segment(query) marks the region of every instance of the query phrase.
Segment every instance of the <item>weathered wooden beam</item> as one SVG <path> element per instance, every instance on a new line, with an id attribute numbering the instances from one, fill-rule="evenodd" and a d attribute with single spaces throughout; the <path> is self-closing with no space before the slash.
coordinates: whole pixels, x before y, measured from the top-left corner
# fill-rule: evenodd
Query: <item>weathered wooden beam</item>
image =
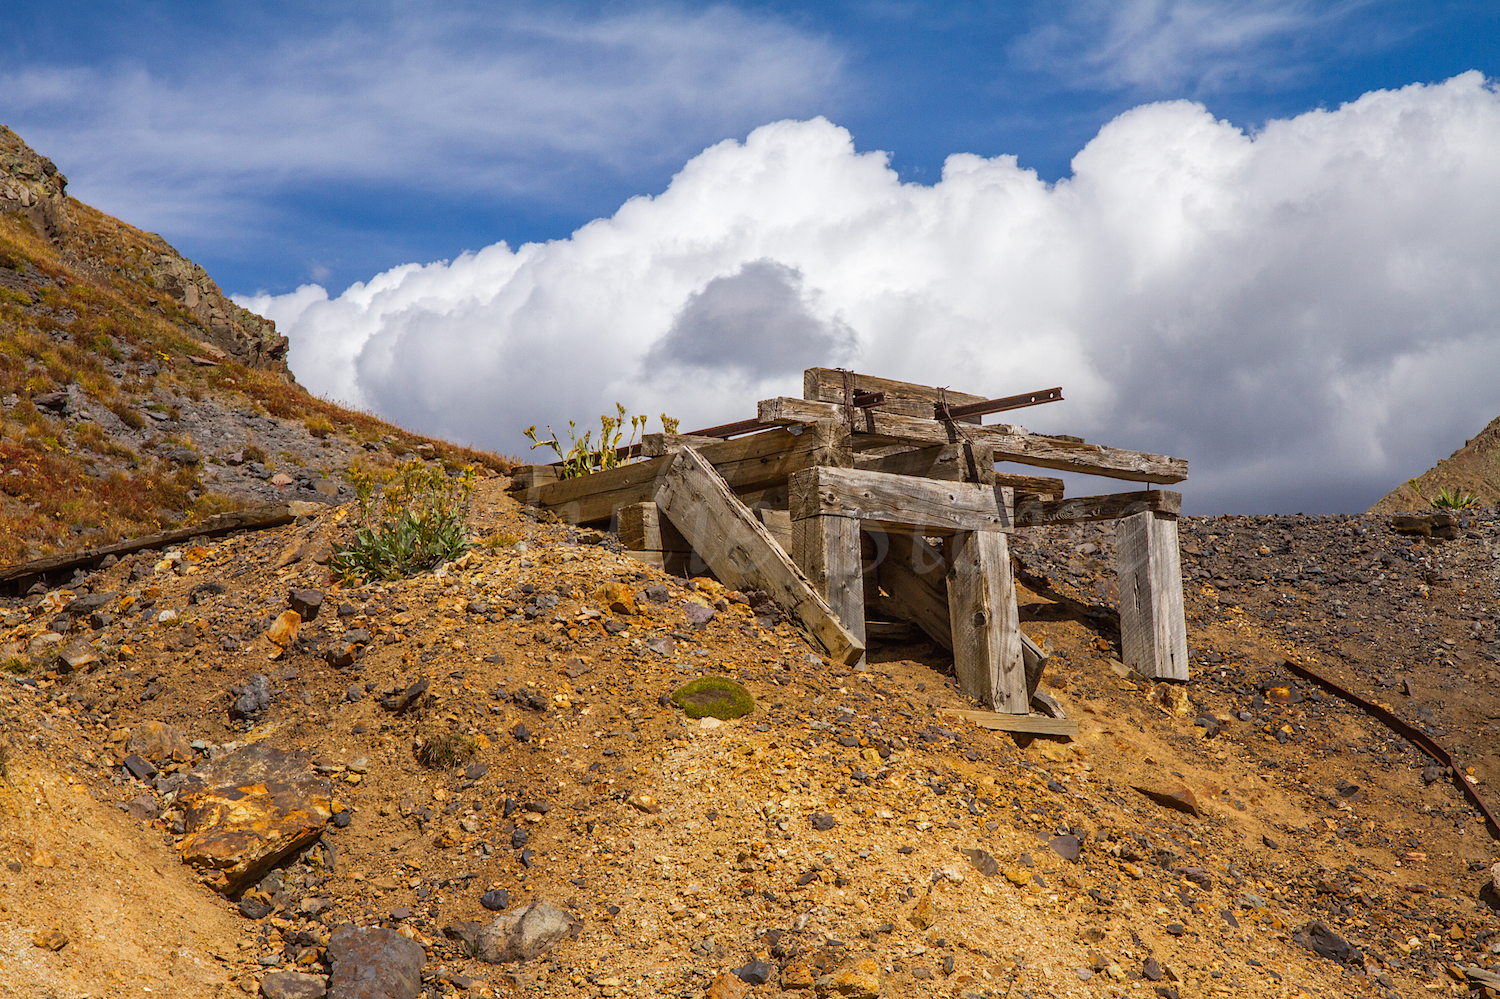
<path id="1" fill-rule="evenodd" d="M 956 674 L 962 692 L 998 712 L 1010 714 L 1027 714 L 1030 707 L 1020 636 L 1019 620 L 1006 537 L 996 531 L 958 532 L 947 539 L 948 603 Z"/>
<path id="2" fill-rule="evenodd" d="M 768 531 L 781 547 L 790 554 L 792 549 L 792 525 L 789 512 L 787 510 L 764 507 L 752 508 Z"/>
<path id="3" fill-rule="evenodd" d="M 681 552 L 685 553 L 691 551 L 691 547 L 670 521 L 663 517 L 654 501 L 621 506 L 618 513 L 617 533 L 622 544 L 628 549 L 636 551 Z"/>
<path id="4" fill-rule="evenodd" d="M 1040 495 L 1056 500 L 1062 499 L 1065 491 L 1065 484 L 1063 480 L 1055 478 L 996 472 L 994 484 L 1011 487 L 1015 491 L 1018 503 L 1022 494 Z"/>
<path id="5" fill-rule="evenodd" d="M 719 443 L 721 439 L 710 435 L 651 433 L 644 435 L 641 444 L 643 456 L 652 457 L 675 453 L 685 446 L 701 448 Z"/>
<path id="6" fill-rule="evenodd" d="M 1142 511 L 1124 518 L 1116 526 L 1117 577 L 1123 661 L 1146 677 L 1186 681 L 1189 677 L 1189 669 L 1176 517 Z"/>
<path id="7" fill-rule="evenodd" d="M 996 461 L 1006 461 L 1114 478 L 1157 483 L 1174 483 L 1188 478 L 1188 462 L 1183 459 L 1113 448 L 1028 433 L 1012 427 L 964 426 L 962 435 L 991 445 Z M 873 409 L 856 411 L 852 430 L 868 439 L 894 443 L 931 444 L 955 443 L 960 439 L 958 425 Z M 759 402 L 759 417 L 763 422 L 787 425 L 825 420 L 846 421 L 843 405 L 782 397 Z"/>
<path id="8" fill-rule="evenodd" d="M 668 459 L 671 466 L 661 475 L 654 500 L 724 585 L 743 590 L 765 590 L 776 604 L 837 662 L 855 662 L 864 654 L 864 643 L 844 626 L 833 610 L 707 460 L 691 447 Z"/>
<path id="9" fill-rule="evenodd" d="M 791 556 L 816 591 L 823 598 L 847 631 L 863 646 L 865 642 L 865 608 L 859 520 L 850 517 L 830 515 L 819 515 L 791 522 Z M 863 664 L 862 654 L 855 664 Z"/>
<path id="10" fill-rule="evenodd" d="M 877 408 L 886 412 L 931 418 L 934 406 L 945 394 L 934 387 L 850 372 L 847 376 L 855 394 L 885 392 L 885 397 Z M 804 371 L 804 399 L 843 404 L 845 397 L 845 372 L 828 368 L 811 368 Z M 950 405 L 972 404 L 985 401 L 984 397 L 967 393 L 947 391 L 946 398 Z M 972 423 L 979 424 L 979 417 L 971 417 Z"/>
<path id="11" fill-rule="evenodd" d="M 866 457 L 856 456 L 855 467 L 859 470 L 918 477 L 942 481 L 993 482 L 995 476 L 993 452 L 985 443 L 979 442 L 971 445 L 964 443 L 937 445 L 912 449 L 891 454 Z"/>
<path id="12" fill-rule="evenodd" d="M 284 525 L 296 519 L 326 509 L 325 505 L 298 501 L 257 506 L 211 516 L 198 524 L 125 540 L 76 552 L 66 553 L 6 566 L 0 569 L 0 583 L 49 574 L 93 565 L 113 554 L 117 557 L 148 549 L 154 549 L 198 537 L 221 535 L 237 531 L 266 529 Z"/>
<path id="13" fill-rule="evenodd" d="M 821 464 L 850 465 L 853 459 L 847 429 L 825 421 L 804 427 L 799 434 L 780 428 L 747 437 L 705 445 L 700 452 L 736 492 L 754 490 L 783 483 L 792 472 Z M 609 520 L 621 506 L 652 500 L 658 479 L 670 466 L 672 455 L 663 455 L 643 461 L 537 486 L 517 498 L 552 511 L 561 519 L 575 524 Z"/>
<path id="14" fill-rule="evenodd" d="M 839 514 L 878 524 L 888 532 L 917 530 L 930 534 L 946 534 L 958 531 L 1003 531 L 1011 529 L 1010 496 L 1005 488 L 974 483 L 948 482 L 855 469 L 818 467 L 794 473 L 789 482 L 789 508 L 793 521 L 822 514 Z"/>
<path id="15" fill-rule="evenodd" d="M 558 481 L 561 477 L 561 467 L 554 465 L 524 465 L 511 471 L 508 489 L 512 492 L 529 490 Z"/>
<path id="16" fill-rule="evenodd" d="M 1144 512 L 1174 517 L 1181 514 L 1181 493 L 1169 490 L 1143 490 L 1138 492 L 1079 497 L 1061 500 L 1018 499 L 1015 504 L 1015 528 L 1032 527 L 1058 524 L 1120 519 Z"/>
<path id="17" fill-rule="evenodd" d="M 1077 738 L 1079 729 L 1077 719 L 1057 719 L 1039 714 L 1006 714 L 984 711 L 944 708 L 937 713 L 959 717 L 988 730 L 1005 731 L 1014 733 L 1053 736 L 1063 736 L 1073 739 Z"/>

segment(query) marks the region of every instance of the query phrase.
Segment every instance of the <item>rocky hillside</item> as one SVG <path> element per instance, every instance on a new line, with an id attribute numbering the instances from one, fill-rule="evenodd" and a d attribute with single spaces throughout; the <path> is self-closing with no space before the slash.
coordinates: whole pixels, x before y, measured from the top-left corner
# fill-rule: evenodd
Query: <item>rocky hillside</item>
<path id="1" fill-rule="evenodd" d="M 0 126 L 0 467 L 0 562 L 11 562 L 107 542 L 273 498 L 329 502 L 352 495 L 346 480 L 351 465 L 380 465 L 418 449 L 455 463 L 478 463 L 501 471 L 510 466 L 499 458 L 410 435 L 364 414 L 312 397 L 294 382 L 285 365 L 286 342 L 270 323 L 227 300 L 206 273 L 162 241 L 67 197 L 65 175 Z"/>
<path id="2" fill-rule="evenodd" d="M 1430 509 L 1429 501 L 1445 489 L 1453 493 L 1471 493 L 1480 504 L 1494 504 L 1500 501 L 1500 418 L 1496 418 L 1462 447 L 1411 482 L 1403 483 L 1369 509 L 1371 513 L 1389 513 Z"/>
<path id="3" fill-rule="evenodd" d="M 975 728 L 946 711 L 964 707 L 942 650 L 913 639 L 877 646 L 862 673 L 830 665 L 754 598 L 642 567 L 608 536 L 541 523 L 513 503 L 498 477 L 480 483 L 470 521 L 477 548 L 440 571 L 397 583 L 341 588 L 309 553 L 349 539 L 347 508 L 330 507 L 294 526 L 130 557 L 71 586 L 7 602 L 12 675 L 0 704 L 10 745 L 0 822 L 4 995 L 240 994 L 353 996 L 361 975 L 401 983 L 389 995 L 746 996 L 1420 995 L 1478 988 L 1500 969 L 1500 902 L 1489 885 L 1497 844 L 1444 770 L 1374 718 L 1286 671 L 1283 659 L 1308 663 L 1407 717 L 1459 754 L 1482 792 L 1498 783 L 1493 510 L 1447 541 L 1393 534 L 1382 517 L 1184 520 L 1194 681 L 1182 686 L 1147 683 L 1120 667 L 1109 605 L 1112 534 L 1103 526 L 1045 529 L 1018 541 L 1023 628 L 1052 652 L 1043 684 L 1081 725 L 1077 742 L 1027 741 Z M 669 698 L 683 683 L 708 674 L 739 681 L 755 699 L 751 713 L 731 721 L 689 719 Z"/>
<path id="4" fill-rule="evenodd" d="M 1023 629 L 1050 652 L 1042 685 L 1080 725 L 1076 741 L 1017 738 L 970 725 L 943 650 L 889 626 L 861 672 L 829 664 L 759 596 L 668 575 L 629 559 L 613 536 L 542 521 L 509 497 L 504 460 L 421 438 L 306 395 L 283 370 L 273 329 L 240 315 L 163 243 L 66 199 L 64 178 L 6 133 L 0 268 L 0 560 L 77 548 L 265 500 L 302 500 L 297 523 L 138 553 L 0 598 L 0 997 L 459 996 L 899 997 L 1492 995 L 1500 979 L 1500 852 L 1463 787 L 1488 795 L 1500 780 L 1500 519 L 1491 507 L 1436 525 L 1381 516 L 1184 518 L 1181 524 L 1193 681 L 1150 683 L 1120 665 L 1109 526 L 1040 528 L 1014 536 Z M 327 565 L 358 527 L 349 478 L 415 454 L 429 469 L 486 464 L 466 515 L 470 551 L 416 578 L 346 586 Z M 1450 773 L 1378 717 L 1292 671 L 1299 662 L 1403 719 L 1459 757 Z M 690 718 L 683 686 L 709 677 L 740 684 L 748 714 Z"/>

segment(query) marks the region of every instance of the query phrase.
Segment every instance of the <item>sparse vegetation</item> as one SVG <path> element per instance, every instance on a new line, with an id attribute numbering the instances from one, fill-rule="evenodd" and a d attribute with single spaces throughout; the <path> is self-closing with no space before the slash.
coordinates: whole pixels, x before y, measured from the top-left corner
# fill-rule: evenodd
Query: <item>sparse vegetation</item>
<path id="1" fill-rule="evenodd" d="M 372 579 L 391 580 L 414 575 L 461 556 L 470 546 L 465 518 L 476 478 L 472 465 L 451 477 L 442 466 L 430 467 L 415 458 L 399 464 L 381 483 L 365 468 L 350 468 L 349 480 L 355 485 L 361 521 L 351 545 L 336 552 L 330 564 L 349 583 L 361 583 Z"/>
<path id="2" fill-rule="evenodd" d="M 1441 509 L 1467 509 L 1478 505 L 1478 500 L 1473 494 L 1456 490 L 1440 489 L 1436 496 L 1428 500 L 1433 507 Z"/>
<path id="3" fill-rule="evenodd" d="M 469 735 L 448 731 L 422 737 L 418 737 L 414 755 L 419 764 L 430 769 L 441 769 L 454 767 L 468 762 L 477 754 L 479 747 L 477 740 Z"/>
<path id="4" fill-rule="evenodd" d="M 570 441 L 567 452 L 551 427 L 547 428 L 550 439 L 539 439 L 535 424 L 523 432 L 532 442 L 531 448 L 548 447 L 557 454 L 562 464 L 562 478 L 571 478 L 618 466 L 629 461 L 628 452 L 622 454 L 622 450 L 633 446 L 650 418 L 644 415 L 629 416 L 625 407 L 617 403 L 617 416 L 600 416 L 601 432 L 598 447 L 594 446 L 591 429 L 580 438 L 576 433 L 576 422 L 570 420 L 568 426 Z M 677 433 L 679 421 L 662 413 L 660 418 L 665 433 Z M 626 427 L 630 428 L 630 440 L 624 444 Z"/>

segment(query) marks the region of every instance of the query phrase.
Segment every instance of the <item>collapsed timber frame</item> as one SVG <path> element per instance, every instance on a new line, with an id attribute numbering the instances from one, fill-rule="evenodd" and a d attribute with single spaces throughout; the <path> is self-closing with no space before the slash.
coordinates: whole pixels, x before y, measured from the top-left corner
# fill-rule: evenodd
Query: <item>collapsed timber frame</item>
<path id="1" fill-rule="evenodd" d="M 1123 660 L 1143 676 L 1186 681 L 1188 666 L 1176 521 L 1181 509 L 1180 493 L 1160 489 L 1063 499 L 1063 480 L 997 471 L 997 464 L 1014 463 L 1164 486 L 1187 479 L 1186 460 L 1089 444 L 1078 438 L 1035 434 L 1013 425 L 981 425 L 983 415 L 1062 399 L 1058 388 L 998 400 L 823 367 L 805 371 L 804 397 L 761 400 L 756 418 L 688 434 L 649 434 L 627 454 L 643 459 L 579 477 L 562 479 L 559 465 L 527 465 L 512 474 L 512 492 L 566 522 L 610 526 L 634 556 L 677 573 L 712 571 L 726 586 L 767 592 L 788 617 L 836 661 L 858 665 L 864 658 L 867 619 L 908 621 L 952 653 L 961 690 L 1003 717 L 1029 714 L 1043 653 L 1021 633 L 1007 538 L 1015 530 L 1088 521 L 1116 520 L 1118 588 Z"/>

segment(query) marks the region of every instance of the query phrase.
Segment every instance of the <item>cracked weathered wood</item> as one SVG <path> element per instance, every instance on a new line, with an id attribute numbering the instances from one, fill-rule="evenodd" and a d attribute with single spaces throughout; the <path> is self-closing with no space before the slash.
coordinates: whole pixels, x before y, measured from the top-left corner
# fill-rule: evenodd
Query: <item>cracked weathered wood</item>
<path id="1" fill-rule="evenodd" d="M 1018 611 L 1005 535 L 996 531 L 958 532 L 947 539 L 946 550 L 949 613 L 956 673 L 962 692 L 999 713 L 1024 715 L 1030 712 L 1030 697 L 1024 668 Z"/>
<path id="2" fill-rule="evenodd" d="M 841 623 L 861 645 L 865 645 L 865 598 L 859 521 L 851 516 L 819 515 L 791 522 L 791 556 L 816 591 L 823 598 Z M 862 654 L 857 663 L 864 662 Z"/>
<path id="3" fill-rule="evenodd" d="M 1189 677 L 1189 670 L 1176 518 L 1144 511 L 1121 519 L 1116 526 L 1116 557 L 1123 662 L 1146 677 L 1186 681 Z"/>
<path id="4" fill-rule="evenodd" d="M 974 710 L 945 708 L 939 710 L 937 714 L 956 716 L 988 730 L 1005 731 L 1022 734 L 1064 736 L 1077 739 L 1079 729 L 1077 719 L 1058 719 L 1039 714 L 1017 715 Z"/>
<path id="5" fill-rule="evenodd" d="M 961 434 L 990 445 L 997 461 L 1005 461 L 1128 480 L 1158 483 L 1176 483 L 1189 477 L 1187 460 L 1108 447 L 1024 432 L 1017 427 L 957 425 L 872 409 L 856 411 L 852 427 L 857 438 L 855 447 L 871 442 L 933 444 L 957 443 Z M 780 397 L 759 402 L 758 417 L 762 422 L 789 425 L 829 420 L 845 424 L 844 407 L 840 404 Z"/>
<path id="6" fill-rule="evenodd" d="M 1046 501 L 1034 498 L 1023 498 L 1015 501 L 1014 526 L 1018 528 L 1119 519 L 1143 512 L 1155 513 L 1176 517 L 1181 513 L 1181 493 L 1169 490 L 1143 490 L 1137 492 L 1078 497 L 1067 499 Z"/>
<path id="7" fill-rule="evenodd" d="M 667 459 L 671 466 L 661 475 L 654 501 L 723 584 L 737 590 L 765 590 L 782 611 L 839 663 L 856 662 L 864 652 L 864 643 L 851 633 L 774 539 L 706 459 L 690 446 Z"/>
<path id="8" fill-rule="evenodd" d="M 873 407 L 891 413 L 930 418 L 933 414 L 933 407 L 944 395 L 937 388 L 857 373 L 849 373 L 849 382 L 856 392 L 885 392 L 885 400 Z M 804 398 L 808 400 L 836 403 L 843 403 L 845 395 L 845 374 L 837 369 L 811 368 L 804 371 Z M 950 405 L 971 404 L 985 401 L 985 397 L 962 392 L 946 391 L 946 400 Z M 973 417 L 965 422 L 980 423 L 980 417 Z"/>
<path id="9" fill-rule="evenodd" d="M 948 482 L 856 469 L 817 467 L 795 473 L 789 481 L 789 507 L 793 521 L 822 514 L 842 514 L 878 525 L 889 533 L 915 530 L 928 534 L 948 534 L 957 531 L 1007 531 L 1011 529 L 1010 491 L 1004 487 L 964 482 Z"/>

